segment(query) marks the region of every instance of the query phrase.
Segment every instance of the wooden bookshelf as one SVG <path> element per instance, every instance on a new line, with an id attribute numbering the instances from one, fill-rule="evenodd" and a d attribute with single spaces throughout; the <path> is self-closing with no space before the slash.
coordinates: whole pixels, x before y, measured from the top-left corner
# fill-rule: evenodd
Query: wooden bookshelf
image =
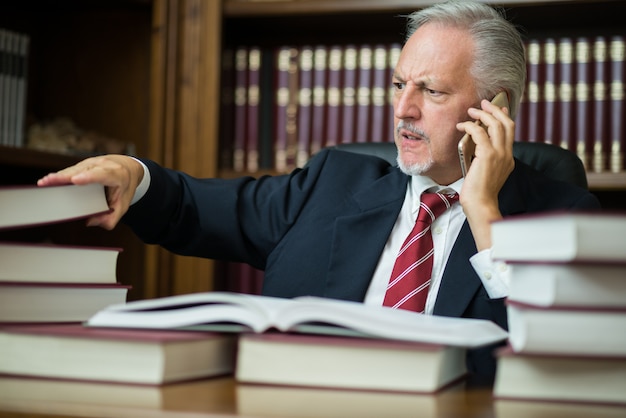
<path id="1" fill-rule="evenodd" d="M 292 45 L 317 44 L 340 42 L 366 43 L 371 42 L 403 42 L 406 20 L 403 16 L 420 7 L 431 5 L 433 1 L 388 0 L 225 0 L 223 8 L 223 48 L 233 48 L 239 45 L 261 45 L 269 48 L 287 43 Z M 626 14 L 626 2 L 611 0 L 580 0 L 576 1 L 560 0 L 528 1 L 520 0 L 502 0 L 490 3 L 502 7 L 510 20 L 521 27 L 523 37 L 592 34 L 596 32 L 626 34 L 621 17 Z M 590 190 L 602 192 L 602 198 L 626 191 L 626 171 L 616 173 L 606 172 L 588 172 Z M 281 174 L 272 169 L 255 172 L 237 172 L 226 167 L 219 171 L 220 176 L 229 177 L 248 175 Z"/>

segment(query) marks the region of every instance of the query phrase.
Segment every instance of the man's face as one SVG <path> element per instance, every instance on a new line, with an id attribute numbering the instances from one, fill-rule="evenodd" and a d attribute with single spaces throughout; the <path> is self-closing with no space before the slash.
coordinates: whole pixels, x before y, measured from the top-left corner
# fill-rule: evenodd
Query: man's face
<path id="1" fill-rule="evenodd" d="M 457 144 L 462 135 L 455 127 L 458 122 L 468 120 L 467 109 L 478 105 L 479 100 L 476 94 L 475 84 L 470 72 L 473 56 L 473 42 L 467 33 L 454 28 L 444 27 L 437 24 L 426 24 L 418 29 L 410 38 L 404 46 L 395 69 L 393 81 L 395 86 L 394 105 L 395 142 L 398 148 L 400 167 L 413 174 L 425 174 L 440 184 L 450 184 L 461 177 L 461 173 L 457 151 Z"/>

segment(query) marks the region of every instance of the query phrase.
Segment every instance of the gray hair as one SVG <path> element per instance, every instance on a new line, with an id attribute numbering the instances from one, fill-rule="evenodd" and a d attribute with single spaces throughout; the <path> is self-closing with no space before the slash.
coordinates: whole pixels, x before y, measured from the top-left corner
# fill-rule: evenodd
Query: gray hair
<path id="1" fill-rule="evenodd" d="M 510 103 L 510 115 L 513 119 L 517 112 L 524 88 L 526 79 L 526 61 L 523 42 L 520 34 L 514 25 L 506 19 L 501 12 L 486 4 L 469 1 L 451 0 L 428 7 L 408 15 L 407 32 L 406 40 L 421 26 L 431 22 L 466 30 L 471 34 L 475 45 L 475 51 L 474 62 L 470 71 L 476 82 L 478 98 L 490 98 L 503 89 L 508 92 Z"/>

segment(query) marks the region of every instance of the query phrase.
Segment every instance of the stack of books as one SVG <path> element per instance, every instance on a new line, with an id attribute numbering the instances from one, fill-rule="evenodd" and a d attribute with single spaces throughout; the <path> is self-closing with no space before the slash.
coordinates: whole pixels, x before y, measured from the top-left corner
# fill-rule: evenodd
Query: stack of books
<path id="1" fill-rule="evenodd" d="M 498 365 L 494 394 L 497 399 L 538 400 L 626 406 L 626 279 L 626 214 L 600 212 L 596 213 L 549 213 L 508 217 L 492 225 L 493 257 L 508 262 L 511 269 L 510 293 L 507 302 L 509 322 L 509 346 L 498 353 Z"/>
<path id="2" fill-rule="evenodd" d="M 302 297 L 290 299 L 226 292 L 207 292 L 140 301 L 109 307 L 94 315 L 87 323 L 90 327 L 108 328 L 175 329 L 232 332 L 239 334 L 235 372 L 236 381 L 251 384 L 401 392 L 432 393 L 463 378 L 466 374 L 465 349 L 491 344 L 506 339 L 507 333 L 492 322 L 484 320 L 430 316 L 379 306 L 369 306 L 362 303 L 314 297 Z"/>
<path id="3" fill-rule="evenodd" d="M 117 282 L 116 275 L 117 258 L 121 250 L 116 248 L 69 246 L 49 243 L 0 242 L 0 328 L 0 374 L 4 388 L 0 397 L 2 403 L 15 400 L 9 387 L 30 384 L 40 387 L 59 379 L 63 381 L 156 385 L 231 373 L 233 368 L 234 342 L 233 337 L 204 332 L 184 332 L 149 330 L 115 330 L 87 328 L 82 323 L 109 305 L 125 304 L 129 287 Z M 84 186 L 68 185 L 47 187 L 25 186 L 0 187 L 0 230 L 32 227 L 85 218 L 109 211 L 104 185 L 93 184 Z M 60 398 L 73 396 L 60 390 Z M 68 382 L 58 388 L 73 387 Z M 44 378 L 46 382 L 28 380 Z"/>
<path id="4" fill-rule="evenodd" d="M 110 304 L 125 302 L 129 288 L 117 282 L 116 273 L 117 259 L 121 249 L 59 245 L 51 243 L 0 242 L 0 323 L 63 323 L 84 321 L 99 310 Z M 78 186 L 65 185 L 56 187 L 14 186 L 0 188 L 0 230 L 31 227 L 77 219 L 109 211 L 103 185 Z"/>

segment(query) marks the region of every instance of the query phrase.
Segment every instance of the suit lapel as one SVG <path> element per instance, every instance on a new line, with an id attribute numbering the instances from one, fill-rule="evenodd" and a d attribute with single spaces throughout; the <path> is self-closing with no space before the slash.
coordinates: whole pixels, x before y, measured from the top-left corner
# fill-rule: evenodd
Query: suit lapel
<path id="1" fill-rule="evenodd" d="M 368 287 L 381 254 L 401 208 L 404 200 L 408 179 L 399 169 L 394 169 L 391 173 L 374 183 L 371 188 L 359 192 L 352 196 L 354 210 L 352 214 L 336 218 L 334 225 L 332 253 L 327 278 L 326 296 L 330 297 L 362 301 Z"/>

